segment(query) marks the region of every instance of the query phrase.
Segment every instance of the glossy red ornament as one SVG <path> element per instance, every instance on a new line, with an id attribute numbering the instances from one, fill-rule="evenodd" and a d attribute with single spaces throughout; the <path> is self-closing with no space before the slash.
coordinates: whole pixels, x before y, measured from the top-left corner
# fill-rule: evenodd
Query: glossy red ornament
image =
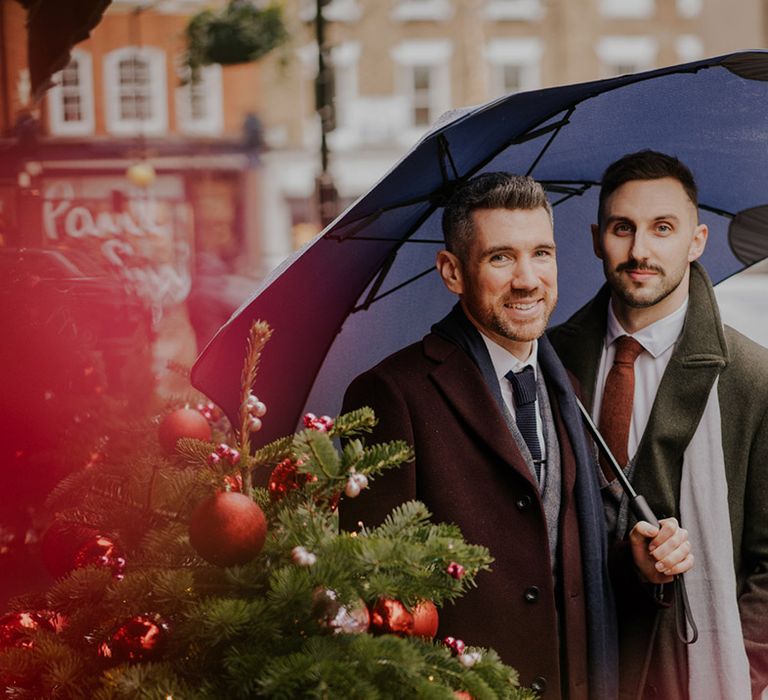
<path id="1" fill-rule="evenodd" d="M 124 621 L 114 630 L 109 639 L 100 645 L 98 651 L 100 656 L 120 663 L 127 662 L 143 662 L 157 659 L 161 654 L 167 638 L 169 626 L 160 616 L 151 614 L 144 614 L 134 616 Z"/>
<path id="2" fill-rule="evenodd" d="M 297 468 L 302 462 L 293 462 L 290 458 L 286 458 L 276 465 L 270 475 L 267 487 L 272 501 L 278 501 L 287 493 L 299 489 L 305 484 L 313 480 L 312 475 L 305 473 L 300 473 Z"/>
<path id="3" fill-rule="evenodd" d="M 401 602 L 392 598 L 382 597 L 377 600 L 371 611 L 371 631 L 377 634 L 394 634 L 402 636 L 411 636 L 413 632 L 414 620 L 413 616 Z"/>
<path id="4" fill-rule="evenodd" d="M 158 437 L 161 447 L 165 453 L 170 455 L 175 453 L 177 441 L 182 438 L 192 438 L 203 441 L 210 441 L 212 435 L 210 425 L 207 419 L 197 410 L 188 408 L 181 408 L 168 413 L 160 422 Z"/>
<path id="5" fill-rule="evenodd" d="M 446 568 L 446 572 L 453 578 L 458 580 L 462 578 L 465 574 L 465 568 L 460 564 L 452 560 Z"/>
<path id="6" fill-rule="evenodd" d="M 246 563 L 254 558 L 261 550 L 266 539 L 267 527 L 266 519 L 262 510 L 252 499 L 240 493 L 223 491 L 215 494 L 205 499 L 196 507 L 191 516 L 189 526 L 190 545 L 207 561 L 218 566 L 226 567 Z"/>
<path id="7" fill-rule="evenodd" d="M 78 550 L 74 559 L 74 568 L 81 568 L 89 566 L 105 567 L 111 569 L 113 577 L 119 580 L 125 576 L 126 561 L 119 547 L 112 538 L 102 535 L 97 535 L 84 543 Z"/>
<path id="8" fill-rule="evenodd" d="M 11 612 L 0 617 L 0 651 L 13 647 L 32 648 L 35 643 L 28 637 L 28 633 L 43 629 L 53 632 L 57 631 L 57 625 L 53 613 L 30 612 Z"/>
<path id="9" fill-rule="evenodd" d="M 459 699 L 462 700 L 474 700 L 472 696 L 466 691 L 460 690 L 455 690 L 454 692 L 454 696 Z"/>
<path id="10" fill-rule="evenodd" d="M 426 600 L 421 602 L 412 610 L 413 620 L 413 624 L 412 635 L 425 638 L 432 639 L 437 633 L 439 622 L 439 617 L 437 607 L 430 601 Z"/>

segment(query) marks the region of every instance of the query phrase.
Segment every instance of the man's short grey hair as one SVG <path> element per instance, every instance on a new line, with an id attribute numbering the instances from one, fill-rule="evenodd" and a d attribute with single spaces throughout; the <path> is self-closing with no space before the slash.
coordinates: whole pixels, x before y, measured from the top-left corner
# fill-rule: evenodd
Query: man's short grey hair
<path id="1" fill-rule="evenodd" d="M 473 211 L 483 209 L 517 209 L 530 210 L 545 208 L 553 225 L 553 214 L 551 205 L 541 184 L 530 177 L 503 172 L 486 173 L 461 183 L 457 186 L 445 208 L 442 220 L 442 226 L 446 249 L 454 254 L 462 261 L 466 260 L 470 243 L 474 234 Z"/>

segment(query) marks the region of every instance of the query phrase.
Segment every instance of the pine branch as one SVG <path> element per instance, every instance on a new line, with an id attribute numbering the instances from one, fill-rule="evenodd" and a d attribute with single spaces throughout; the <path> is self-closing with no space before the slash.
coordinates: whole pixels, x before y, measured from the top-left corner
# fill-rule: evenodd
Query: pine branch
<path id="1" fill-rule="evenodd" d="M 294 439 L 293 435 L 281 438 L 269 443 L 256 451 L 250 459 L 251 466 L 255 468 L 273 466 L 292 454 L 292 448 Z"/>
<path id="2" fill-rule="evenodd" d="M 266 322 L 256 320 L 252 323 L 249 332 L 246 355 L 241 375 L 240 424 L 238 438 L 238 449 L 242 455 L 250 455 L 250 429 L 248 423 L 250 416 L 248 409 L 248 400 L 253 389 L 263 349 L 272 334 L 272 330 Z M 250 490 L 251 484 L 251 478 L 249 470 L 243 469 L 243 481 L 246 491 Z"/>
<path id="3" fill-rule="evenodd" d="M 364 407 L 339 416 L 335 419 L 333 428 L 331 432 L 332 437 L 348 438 L 361 433 L 370 433 L 377 422 L 373 410 L 369 407 Z"/>

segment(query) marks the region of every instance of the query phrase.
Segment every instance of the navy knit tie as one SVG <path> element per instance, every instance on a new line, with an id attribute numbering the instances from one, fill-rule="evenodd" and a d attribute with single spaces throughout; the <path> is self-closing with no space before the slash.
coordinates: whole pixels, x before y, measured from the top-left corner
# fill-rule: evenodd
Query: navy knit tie
<path id="1" fill-rule="evenodd" d="M 541 481 L 541 469 L 542 453 L 538 436 L 535 404 L 537 393 L 536 379 L 532 365 L 528 365 L 518 372 L 509 371 L 505 376 L 511 383 L 515 402 L 516 424 L 531 454 L 534 464 L 537 480 Z"/>

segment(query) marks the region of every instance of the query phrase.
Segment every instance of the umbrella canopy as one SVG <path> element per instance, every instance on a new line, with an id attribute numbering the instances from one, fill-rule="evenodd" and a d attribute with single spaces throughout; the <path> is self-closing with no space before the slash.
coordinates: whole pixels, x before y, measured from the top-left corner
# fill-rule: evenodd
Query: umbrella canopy
<path id="1" fill-rule="evenodd" d="M 592 252 L 589 224 L 596 222 L 598 182 L 606 166 L 626 153 L 649 148 L 676 155 L 693 170 L 700 188 L 700 219 L 711 228 L 703 263 L 716 282 L 768 254 L 768 52 L 753 50 L 611 79 L 516 94 L 445 116 L 389 173 L 307 246 L 282 265 L 220 330 L 198 359 L 192 371 L 192 382 L 234 418 L 238 411 L 240 374 L 249 326 L 254 319 L 266 320 L 275 332 L 264 352 L 254 391 L 270 408 L 257 442 L 265 442 L 294 431 L 304 411 L 335 414 L 349 380 L 395 350 L 420 338 L 455 302 L 434 269 L 435 253 L 442 247 L 441 206 L 457 182 L 483 172 L 499 170 L 529 174 L 543 183 L 554 206 L 558 252 L 560 299 L 553 323 L 562 321 L 588 299 L 603 281 L 602 268 Z"/>

